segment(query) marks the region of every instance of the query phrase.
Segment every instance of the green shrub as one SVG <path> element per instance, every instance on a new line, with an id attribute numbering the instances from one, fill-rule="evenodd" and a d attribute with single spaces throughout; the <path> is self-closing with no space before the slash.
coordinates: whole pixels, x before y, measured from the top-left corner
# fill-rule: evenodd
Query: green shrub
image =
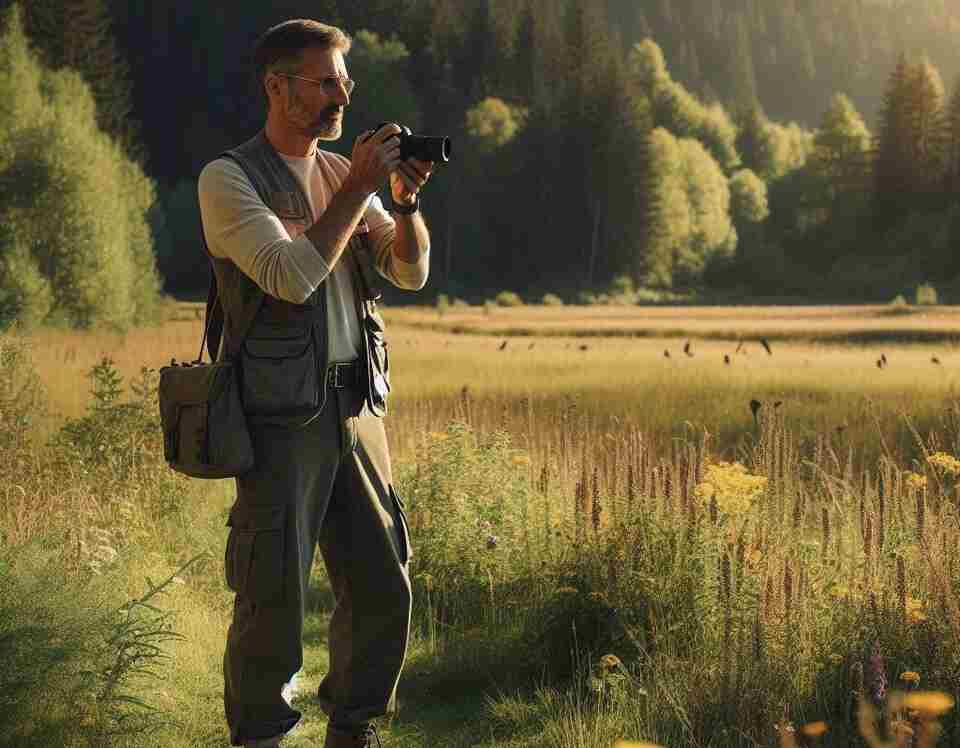
<path id="1" fill-rule="evenodd" d="M 564 302 L 560 297 L 552 293 L 545 293 L 540 302 L 545 306 L 562 306 Z"/>
<path id="2" fill-rule="evenodd" d="M 459 309 L 469 309 L 471 306 L 469 302 L 459 297 L 455 297 L 452 302 L 452 307 Z"/>
<path id="3" fill-rule="evenodd" d="M 505 307 L 513 307 L 522 306 L 524 302 L 518 294 L 512 291 L 502 291 L 495 296 L 495 301 L 498 306 Z"/>
<path id="4" fill-rule="evenodd" d="M 935 287 L 929 284 L 919 284 L 915 291 L 915 305 L 938 305 L 938 295 Z"/>
<path id="5" fill-rule="evenodd" d="M 161 645 L 181 637 L 173 628 L 170 616 L 156 606 L 158 597 L 186 566 L 159 584 L 149 583 L 144 595 L 117 605 L 115 601 L 124 573 L 122 563 L 116 562 L 107 574 L 90 566 L 78 568 L 72 576 L 65 576 L 61 560 L 35 547 L 17 547 L 0 552 L 0 653 L 0 727 L 4 744 L 23 746 L 106 746 L 121 738 L 141 735 L 171 720 L 138 695 L 146 679 L 164 678 L 161 669 L 169 661 Z"/>
<path id="6" fill-rule="evenodd" d="M 104 323 L 120 328 L 156 319 L 159 285 L 146 213 L 155 200 L 155 187 L 138 166 L 129 160 L 119 144 L 98 129 L 93 95 L 79 73 L 68 70 L 52 72 L 41 67 L 26 44 L 17 4 L 0 14 L 0 100 L 18 103 L 0 106 L 0 286 L 0 320 L 20 319 L 25 324 L 52 322 L 84 327 Z"/>
<path id="7" fill-rule="evenodd" d="M 446 294 L 442 293 L 437 295 L 435 307 L 439 316 L 442 317 L 449 309 L 451 305 L 449 298 Z"/>
<path id="8" fill-rule="evenodd" d="M 903 294 L 899 294 L 890 302 L 889 302 L 891 306 L 896 307 L 905 307 L 909 305 L 906 299 Z"/>

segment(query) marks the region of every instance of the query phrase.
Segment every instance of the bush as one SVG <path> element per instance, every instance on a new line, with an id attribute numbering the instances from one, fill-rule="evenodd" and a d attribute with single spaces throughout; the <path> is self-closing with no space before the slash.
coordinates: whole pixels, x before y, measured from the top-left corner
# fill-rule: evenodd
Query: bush
<path id="1" fill-rule="evenodd" d="M 495 296 L 495 301 L 498 306 L 505 307 L 513 307 L 522 306 L 524 302 L 518 294 L 512 291 L 502 291 Z"/>
<path id="2" fill-rule="evenodd" d="M 27 324 L 54 322 L 83 327 L 104 323 L 121 328 L 155 319 L 160 284 L 146 214 L 156 197 L 153 183 L 125 156 L 122 147 L 97 128 L 95 103 L 89 87 L 78 73 L 68 70 L 51 72 L 41 67 L 26 44 L 17 4 L 0 14 L 0 100 L 18 103 L 0 107 L 0 254 L 0 322 L 16 318 Z"/>
<path id="3" fill-rule="evenodd" d="M 450 301 L 448 295 L 441 293 L 437 295 L 435 307 L 439 316 L 441 317 L 450 309 Z"/>
<path id="4" fill-rule="evenodd" d="M 460 309 L 468 309 L 472 307 L 469 302 L 459 297 L 455 297 L 452 302 L 453 308 Z"/>
<path id="5" fill-rule="evenodd" d="M 929 284 L 922 284 L 917 286 L 915 293 L 915 305 L 938 305 L 938 295 L 935 287 Z"/>
<path id="6" fill-rule="evenodd" d="M 552 293 L 545 293 L 540 302 L 545 306 L 562 306 L 564 303 L 562 299 L 558 296 Z"/>

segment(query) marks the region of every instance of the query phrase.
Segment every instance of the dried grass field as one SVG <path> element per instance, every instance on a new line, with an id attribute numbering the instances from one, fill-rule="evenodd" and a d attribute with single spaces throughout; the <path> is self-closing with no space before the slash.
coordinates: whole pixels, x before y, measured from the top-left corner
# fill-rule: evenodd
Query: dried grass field
<path id="1" fill-rule="evenodd" d="M 954 703 L 960 692 L 960 398 L 959 316 L 952 308 L 818 307 L 695 308 L 469 308 L 386 308 L 393 391 L 386 423 L 399 489 L 406 496 L 412 528 L 413 634 L 396 717 L 383 726 L 397 748 L 605 748 L 651 744 L 673 748 L 848 746 L 899 748 L 960 744 Z M 131 410 L 103 398 L 111 368 L 130 384 L 142 369 L 197 357 L 202 321 L 198 305 L 172 304 L 165 324 L 128 333 L 41 330 L 23 338 L 42 387 L 43 407 L 21 409 L 21 432 L 0 443 L 0 457 L 10 462 L 0 532 L 0 583 L 14 590 L 0 605 L 0 654 L 13 664 L 0 677 L 0 692 L 23 683 L 31 660 L 50 656 L 37 702 L 15 702 L 7 729 L 25 745 L 222 746 L 219 661 L 230 601 L 220 570 L 231 485 L 178 478 L 157 455 L 154 402 Z M 309 696 L 327 664 L 324 631 L 332 600 L 319 567 L 305 635 L 305 666 L 290 696 L 308 717 L 287 742 L 293 747 L 319 744 L 325 722 Z M 144 616 L 134 628 L 94 617 L 63 633 L 61 600 L 137 599 L 144 577 L 169 581 L 156 601 L 172 618 Z M 93 661 L 97 697 L 56 659 L 75 628 L 77 648 Z M 129 692 L 177 720 L 157 723 L 115 694 Z M 27 607 L 50 619 L 49 647 L 30 619 L 15 629 Z M 15 381 L 16 354 L 0 355 L 0 389 Z M 11 629 L 33 637 L 29 650 L 4 651 Z M 82 740 L 68 709 L 54 709 L 59 700 L 86 715 Z M 159 682 L 134 676 L 140 665 L 157 666 Z M 113 364 L 87 376 L 106 356 Z M 150 733 L 125 734 L 143 723 Z"/>

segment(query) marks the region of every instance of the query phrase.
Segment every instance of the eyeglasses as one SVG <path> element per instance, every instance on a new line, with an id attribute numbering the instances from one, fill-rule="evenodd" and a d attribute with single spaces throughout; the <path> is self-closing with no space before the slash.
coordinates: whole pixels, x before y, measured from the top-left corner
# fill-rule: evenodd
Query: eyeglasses
<path id="1" fill-rule="evenodd" d="M 277 75 L 284 77 L 302 80 L 321 86 L 326 94 L 331 95 L 338 92 L 341 86 L 348 96 L 351 95 L 357 83 L 351 79 L 338 76 L 329 76 L 322 79 L 315 79 L 287 73 L 278 72 Z"/>

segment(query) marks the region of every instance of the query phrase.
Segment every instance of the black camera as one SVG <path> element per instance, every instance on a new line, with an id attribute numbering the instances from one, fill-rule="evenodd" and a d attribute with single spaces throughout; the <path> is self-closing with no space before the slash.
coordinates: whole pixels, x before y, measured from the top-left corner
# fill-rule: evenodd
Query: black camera
<path id="1" fill-rule="evenodd" d="M 414 135 L 408 127 L 400 125 L 402 132 L 399 136 L 400 142 L 400 157 L 402 161 L 412 157 L 421 161 L 445 163 L 449 162 L 452 149 L 451 138 L 444 136 L 436 136 Z M 382 122 L 374 130 L 373 134 L 390 122 Z"/>

